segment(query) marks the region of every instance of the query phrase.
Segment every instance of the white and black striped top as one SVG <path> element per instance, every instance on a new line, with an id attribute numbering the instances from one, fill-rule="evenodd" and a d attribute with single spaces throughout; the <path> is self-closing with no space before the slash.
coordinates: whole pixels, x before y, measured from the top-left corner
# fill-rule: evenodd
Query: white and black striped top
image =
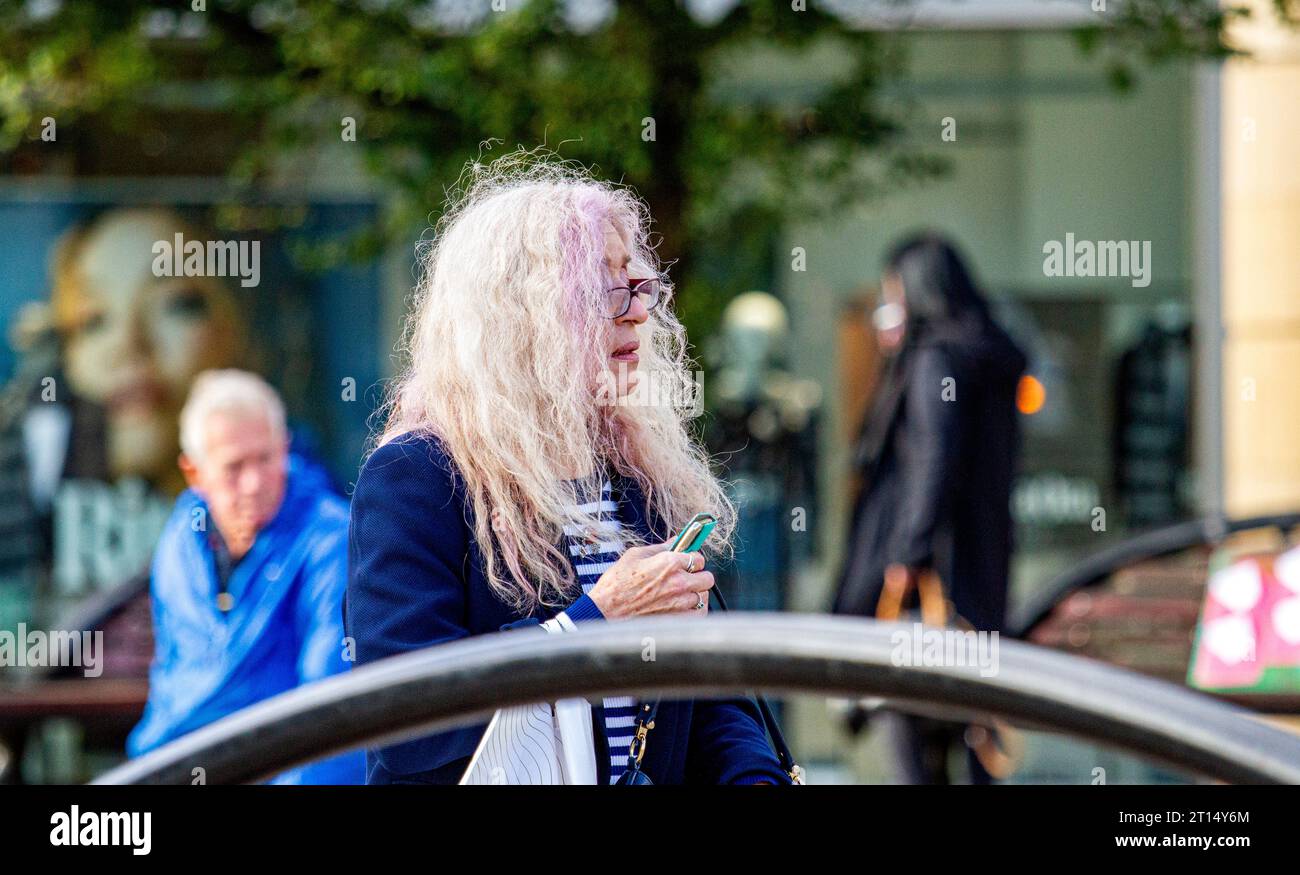
<path id="1" fill-rule="evenodd" d="M 621 538 L 617 504 L 613 499 L 611 482 L 606 479 L 596 500 L 577 506 L 576 510 L 596 516 L 599 521 L 593 531 L 586 531 L 573 524 L 566 525 L 564 531 L 569 554 L 584 594 L 591 590 L 604 572 L 613 565 L 626 547 Z M 634 731 L 637 702 L 635 698 L 628 696 L 604 698 L 605 725 L 610 757 L 611 783 L 615 783 L 625 770 Z"/>

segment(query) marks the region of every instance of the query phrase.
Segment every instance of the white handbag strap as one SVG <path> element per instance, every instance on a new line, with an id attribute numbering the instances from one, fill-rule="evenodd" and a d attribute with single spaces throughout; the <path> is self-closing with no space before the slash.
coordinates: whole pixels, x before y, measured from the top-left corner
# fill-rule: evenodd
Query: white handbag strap
<path id="1" fill-rule="evenodd" d="M 560 699 L 553 706 L 544 703 L 501 709 L 494 714 L 459 784 L 597 784 L 591 704 L 584 698 Z M 541 624 L 548 633 L 559 634 L 577 628 L 567 614 L 562 614 Z M 545 772 L 539 776 L 535 774 L 540 766 Z M 560 774 L 551 772 L 552 763 Z"/>

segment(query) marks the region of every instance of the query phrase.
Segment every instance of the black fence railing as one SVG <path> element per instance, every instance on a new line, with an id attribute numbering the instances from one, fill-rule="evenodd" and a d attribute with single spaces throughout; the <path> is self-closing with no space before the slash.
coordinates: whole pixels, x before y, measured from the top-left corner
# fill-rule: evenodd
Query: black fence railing
<path id="1" fill-rule="evenodd" d="M 1253 529 L 1274 528 L 1285 531 L 1300 525 L 1300 513 L 1283 514 L 1236 519 L 1214 516 L 1169 525 L 1138 534 L 1091 554 L 1042 588 L 1024 607 L 1015 611 L 1008 627 L 1008 634 L 1016 638 L 1026 638 L 1038 624 L 1044 620 L 1063 599 L 1075 591 L 1096 585 L 1123 568 L 1140 562 L 1172 555 L 1198 546 L 1215 544 L 1232 534 Z"/>
<path id="2" fill-rule="evenodd" d="M 844 617 L 747 613 L 703 618 L 662 618 L 590 625 L 560 636 L 527 629 L 477 637 L 386 660 L 282 694 L 223 719 L 101 776 L 95 783 L 191 784 L 195 768 L 203 768 L 206 784 L 259 781 L 287 768 L 360 746 L 375 746 L 483 720 L 499 707 L 573 696 L 656 692 L 683 697 L 731 694 L 748 690 L 844 696 L 880 696 L 898 702 L 934 703 L 966 713 L 996 715 L 1022 725 L 1058 731 L 1103 743 L 1194 774 L 1233 783 L 1300 783 L 1300 737 L 1257 721 L 1248 711 L 1183 688 L 1102 664 L 1007 639 L 988 639 L 984 666 L 975 655 L 937 665 L 909 664 L 926 649 L 913 646 L 917 627 Z"/>

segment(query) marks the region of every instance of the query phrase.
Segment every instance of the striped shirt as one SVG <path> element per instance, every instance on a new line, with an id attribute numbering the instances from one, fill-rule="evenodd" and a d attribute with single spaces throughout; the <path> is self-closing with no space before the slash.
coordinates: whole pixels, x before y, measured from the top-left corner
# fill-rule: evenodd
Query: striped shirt
<path id="1" fill-rule="evenodd" d="M 617 503 L 613 499 L 611 482 L 606 478 L 601 488 L 599 498 L 567 510 L 591 514 L 599 520 L 594 531 L 587 531 L 574 524 L 565 525 L 564 530 L 566 545 L 584 594 L 590 592 L 604 572 L 613 565 L 626 548 L 621 537 Z M 610 782 L 615 783 L 625 770 L 634 733 L 637 701 L 633 696 L 618 696 L 603 698 L 606 734 L 610 758 Z"/>

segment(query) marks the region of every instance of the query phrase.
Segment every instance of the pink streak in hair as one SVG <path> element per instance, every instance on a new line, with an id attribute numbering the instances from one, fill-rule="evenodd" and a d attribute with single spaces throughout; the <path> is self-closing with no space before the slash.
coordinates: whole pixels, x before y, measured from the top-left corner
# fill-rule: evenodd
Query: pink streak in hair
<path id="1" fill-rule="evenodd" d="M 585 286 L 603 255 L 603 221 L 609 216 L 609 205 L 603 192 L 593 187 L 582 186 L 575 195 L 575 219 L 561 231 L 561 245 L 563 252 L 562 280 L 566 291 L 570 321 L 575 328 L 581 328 L 586 321 L 584 315 L 588 310 L 580 296 L 590 292 Z"/>

